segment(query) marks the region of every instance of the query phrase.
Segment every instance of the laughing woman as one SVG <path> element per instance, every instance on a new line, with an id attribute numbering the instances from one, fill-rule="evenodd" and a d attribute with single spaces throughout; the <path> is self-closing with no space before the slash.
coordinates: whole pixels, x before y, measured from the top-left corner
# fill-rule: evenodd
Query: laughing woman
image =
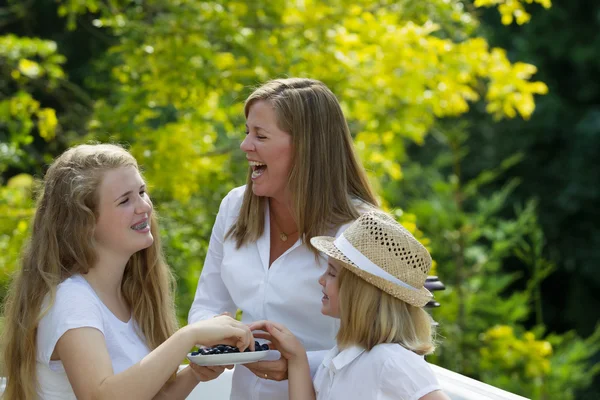
<path id="1" fill-rule="evenodd" d="M 3 398 L 12 400 L 55 399 L 184 399 L 209 373 L 188 368 L 176 374 L 179 365 L 191 347 L 199 343 L 209 345 L 226 342 L 244 349 L 253 343 L 252 335 L 246 326 L 227 316 L 223 316 L 187 326 L 177 331 L 170 271 L 163 258 L 159 241 L 157 221 L 135 159 L 123 148 L 113 145 L 81 145 L 66 151 L 50 167 L 45 177 L 44 190 L 38 202 L 30 242 L 24 253 L 22 267 L 14 278 L 5 309 L 3 355 L 7 383 Z"/>
<path id="2" fill-rule="evenodd" d="M 252 93 L 245 103 L 246 136 L 240 146 L 250 164 L 246 186 L 234 189 L 222 201 L 213 230 L 207 255 L 189 317 L 189 323 L 207 319 L 224 312 L 234 313 L 238 308 L 242 310 L 244 323 L 267 319 L 286 324 L 306 348 L 313 373 L 328 349 L 334 345 L 339 323 L 320 314 L 321 289 L 317 279 L 328 263 L 309 242 L 312 237 L 320 235 L 338 236 L 344 228 L 363 212 L 376 205 L 376 200 L 363 169 L 355 155 L 348 126 L 336 97 L 324 84 L 316 80 L 292 78 L 267 82 Z M 259 398 L 265 400 L 288 399 L 287 360 L 283 359 L 272 361 L 262 361 L 237 367 L 233 376 L 232 399 Z"/>

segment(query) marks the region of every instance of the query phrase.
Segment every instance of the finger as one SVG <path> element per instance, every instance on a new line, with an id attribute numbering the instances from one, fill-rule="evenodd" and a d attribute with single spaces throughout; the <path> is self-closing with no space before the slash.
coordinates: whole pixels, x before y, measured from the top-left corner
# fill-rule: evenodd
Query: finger
<path id="1" fill-rule="evenodd" d="M 268 333 L 264 333 L 254 332 L 253 335 L 254 338 L 259 338 L 263 339 L 272 340 L 273 336 L 272 335 Z"/>
<path id="2" fill-rule="evenodd" d="M 285 360 L 279 359 L 281 360 L 269 361 L 258 361 L 255 370 L 264 373 L 268 373 L 283 372 L 287 369 Z"/>
<path id="3" fill-rule="evenodd" d="M 206 368 L 211 371 L 219 374 L 223 372 L 225 368 L 222 366 L 207 366 Z"/>
<path id="4" fill-rule="evenodd" d="M 289 331 L 284 325 L 275 322 L 269 321 L 268 322 L 266 325 L 266 328 L 267 332 L 272 333 L 272 331 L 276 331 L 280 332 L 285 333 Z"/>
<path id="5" fill-rule="evenodd" d="M 265 379 L 265 375 L 269 376 L 268 375 L 268 372 L 263 370 L 259 369 L 252 365 L 251 364 L 256 364 L 257 363 L 255 363 L 247 364 L 243 364 L 243 366 L 249 369 L 253 374 L 262 379 Z"/>
<path id="6" fill-rule="evenodd" d="M 237 327 L 232 327 L 231 333 L 233 345 L 239 348 L 243 352 L 246 348 L 250 348 L 250 350 L 254 351 L 254 340 L 252 334 L 246 326 L 241 327 L 243 328 Z"/>
<path id="7" fill-rule="evenodd" d="M 214 379 L 220 375 L 220 373 L 217 373 L 207 368 L 202 367 L 195 365 L 190 364 L 191 367 L 193 371 L 197 378 L 201 381 L 208 381 Z"/>
<path id="8" fill-rule="evenodd" d="M 270 324 L 268 325 L 267 326 L 267 330 L 270 335 L 275 339 L 283 342 L 284 341 L 286 340 L 286 332 L 280 329 L 276 326 Z"/>
<path id="9" fill-rule="evenodd" d="M 266 326 L 269 321 L 265 320 L 261 320 L 259 321 L 255 321 L 251 323 L 248 325 L 250 330 L 252 331 L 257 330 L 261 330 L 266 331 Z"/>
<path id="10" fill-rule="evenodd" d="M 208 373 L 218 372 L 212 367 L 204 366 L 200 366 L 192 363 L 190 366 L 194 371 L 203 375 L 210 374 Z"/>
<path id="11" fill-rule="evenodd" d="M 264 377 L 264 375 L 265 371 L 262 370 L 259 365 L 258 362 L 254 362 L 250 363 L 247 363 L 242 365 L 252 371 L 253 373 L 257 373 L 257 375 L 262 373 Z"/>

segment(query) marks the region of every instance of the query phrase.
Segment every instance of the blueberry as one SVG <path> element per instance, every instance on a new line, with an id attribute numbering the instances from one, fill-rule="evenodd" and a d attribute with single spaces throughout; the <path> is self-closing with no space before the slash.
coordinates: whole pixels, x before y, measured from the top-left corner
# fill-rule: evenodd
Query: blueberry
<path id="1" fill-rule="evenodd" d="M 259 351 L 261 347 L 260 343 L 257 341 L 255 341 L 255 350 Z"/>
<path id="2" fill-rule="evenodd" d="M 251 350 L 249 347 L 245 349 L 244 352 L 251 352 Z"/>
<path id="3" fill-rule="evenodd" d="M 261 351 L 265 351 L 269 350 L 269 348 L 268 344 L 264 343 L 266 344 L 263 344 L 261 349 L 263 350 Z"/>
<path id="4" fill-rule="evenodd" d="M 193 356 L 196 356 L 200 354 L 199 352 L 195 351 L 193 352 L 191 352 L 192 357 Z"/>

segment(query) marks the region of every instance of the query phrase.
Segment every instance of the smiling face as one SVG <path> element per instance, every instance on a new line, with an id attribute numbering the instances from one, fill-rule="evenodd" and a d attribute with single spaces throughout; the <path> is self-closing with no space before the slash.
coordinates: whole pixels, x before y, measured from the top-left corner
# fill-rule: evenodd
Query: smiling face
<path id="1" fill-rule="evenodd" d="M 270 102 L 261 100 L 252 104 L 249 109 L 246 125 L 246 137 L 239 147 L 246 153 L 252 172 L 252 190 L 255 195 L 260 196 L 276 198 L 283 201 L 288 197 L 288 180 L 293 161 L 292 138 L 290 134 L 280 129 L 277 124 L 277 117 L 275 111 Z"/>
<path id="2" fill-rule="evenodd" d="M 327 270 L 319 277 L 319 282 L 323 288 L 322 308 L 321 310 L 322 314 L 336 318 L 340 318 L 339 301 L 339 278 L 340 269 L 343 268 L 337 260 L 329 256 Z"/>
<path id="3" fill-rule="evenodd" d="M 136 252 L 152 245 L 154 239 L 150 231 L 150 217 L 153 207 L 146 191 L 145 183 L 136 168 L 132 166 L 118 168 L 105 172 L 98 190 L 98 214 L 95 233 L 96 246 L 99 253 L 108 252 L 129 257 Z"/>

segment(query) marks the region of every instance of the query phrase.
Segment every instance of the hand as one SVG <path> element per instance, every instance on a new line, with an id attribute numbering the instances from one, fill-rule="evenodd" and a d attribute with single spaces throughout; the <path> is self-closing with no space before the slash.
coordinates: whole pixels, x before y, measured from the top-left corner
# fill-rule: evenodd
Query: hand
<path id="1" fill-rule="evenodd" d="M 223 373 L 225 369 L 232 369 L 234 365 L 218 366 L 200 366 L 191 362 L 189 365 L 199 382 L 206 382 L 217 378 Z"/>
<path id="2" fill-rule="evenodd" d="M 306 351 L 302 344 L 291 331 L 281 324 L 269 321 L 258 321 L 250 324 L 249 327 L 252 331 L 259 330 L 265 331 L 269 333 L 258 332 L 254 333 L 254 337 L 268 339 L 272 345 L 271 347 L 279 351 L 282 355 L 282 357 L 290 361 L 295 361 L 297 358 L 306 356 Z"/>
<path id="3" fill-rule="evenodd" d="M 243 366 L 247 368 L 252 372 L 258 377 L 262 379 L 267 379 L 277 381 L 282 381 L 288 379 L 288 363 L 286 359 L 282 357 L 278 360 L 274 361 L 260 361 L 252 363 L 243 364 Z"/>
<path id="4" fill-rule="evenodd" d="M 213 346 L 217 344 L 226 344 L 238 347 L 242 353 L 247 347 L 254 351 L 254 338 L 248 326 L 228 316 L 218 316 L 211 319 L 197 322 L 187 326 L 186 328 L 192 331 L 195 343 L 209 346 Z"/>

